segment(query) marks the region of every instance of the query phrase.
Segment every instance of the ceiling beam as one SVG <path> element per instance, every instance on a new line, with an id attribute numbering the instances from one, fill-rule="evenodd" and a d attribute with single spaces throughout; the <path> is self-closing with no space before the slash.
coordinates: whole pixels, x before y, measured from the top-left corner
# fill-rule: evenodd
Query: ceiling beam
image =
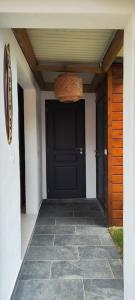
<path id="1" fill-rule="evenodd" d="M 102 72 L 102 68 L 98 67 L 90 66 L 87 64 L 71 64 L 63 66 L 62 64 L 56 64 L 52 65 L 46 64 L 38 64 L 36 67 L 35 71 L 48 72 L 62 72 L 79 73 L 90 73 L 101 74 Z"/>
<path id="2" fill-rule="evenodd" d="M 102 66 L 103 72 L 107 72 L 112 64 L 116 58 L 123 45 L 124 41 L 124 31 L 122 30 L 117 30 L 117 31 L 107 51 L 103 59 Z"/>
<path id="3" fill-rule="evenodd" d="M 105 78 L 106 74 L 104 73 L 100 74 L 99 76 L 99 74 L 95 74 L 90 85 L 91 85 L 91 90 L 94 92 L 96 92 L 96 90 L 101 81 Z"/>
<path id="4" fill-rule="evenodd" d="M 43 89 L 45 85 L 45 83 L 42 75 L 40 71 L 35 71 L 37 63 L 38 63 L 34 52 L 28 35 L 27 30 L 22 28 L 18 29 L 19 28 L 13 28 L 12 30 L 20 47 L 21 48 L 24 55 L 31 69 L 38 84 L 41 90 L 42 89 Z"/>

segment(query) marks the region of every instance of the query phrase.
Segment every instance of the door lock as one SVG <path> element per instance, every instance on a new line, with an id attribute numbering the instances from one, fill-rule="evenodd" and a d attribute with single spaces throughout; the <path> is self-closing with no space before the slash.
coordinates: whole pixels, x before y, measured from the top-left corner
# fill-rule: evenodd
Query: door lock
<path id="1" fill-rule="evenodd" d="M 82 156 L 83 152 L 83 147 L 79 147 L 75 149 L 78 151 L 79 151 L 79 152 Z"/>
<path id="2" fill-rule="evenodd" d="M 83 153 L 83 148 L 81 146 L 80 151 L 80 155 L 84 154 Z"/>

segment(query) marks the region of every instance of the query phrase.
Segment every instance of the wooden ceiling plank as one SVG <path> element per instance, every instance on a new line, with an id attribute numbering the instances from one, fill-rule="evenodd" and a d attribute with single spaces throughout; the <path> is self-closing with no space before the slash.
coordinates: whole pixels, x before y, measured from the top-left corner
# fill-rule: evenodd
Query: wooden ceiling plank
<path id="1" fill-rule="evenodd" d="M 114 61 L 116 59 L 117 55 L 123 46 L 124 40 L 124 31 L 122 30 L 117 30 L 117 31 L 107 51 L 103 59 L 102 66 L 103 72 L 107 72 Z"/>
<path id="2" fill-rule="evenodd" d="M 102 69 L 99 67 L 90 66 L 87 64 L 72 64 L 63 66 L 62 64 L 53 65 L 45 64 L 40 64 L 36 65 L 36 71 L 49 72 L 62 72 L 79 73 L 93 73 L 100 74 L 102 73 Z"/>
<path id="3" fill-rule="evenodd" d="M 24 55 L 31 69 L 38 84 L 41 90 L 42 89 L 43 89 L 45 85 L 45 83 L 42 75 L 39 71 L 35 71 L 37 63 L 37 60 L 31 44 L 29 37 L 27 33 L 27 30 L 23 28 L 13 28 L 12 30 L 20 47 L 21 48 Z"/>

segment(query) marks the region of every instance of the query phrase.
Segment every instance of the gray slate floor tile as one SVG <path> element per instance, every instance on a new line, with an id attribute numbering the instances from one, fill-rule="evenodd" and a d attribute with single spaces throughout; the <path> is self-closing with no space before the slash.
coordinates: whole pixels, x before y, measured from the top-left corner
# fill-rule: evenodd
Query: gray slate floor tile
<path id="1" fill-rule="evenodd" d="M 61 224 L 72 225 L 87 224 L 89 225 L 94 224 L 93 218 L 89 217 L 91 218 L 72 217 L 71 219 L 71 217 L 67 218 L 69 217 L 65 218 L 67 217 L 64 218 L 64 217 L 59 218 L 61 217 L 58 218 L 57 216 L 56 220 L 56 224 Z"/>
<path id="2" fill-rule="evenodd" d="M 84 280 L 84 287 L 86 300 L 122 300 L 124 299 L 123 292 L 123 281 L 121 280 L 90 280 L 86 279 L 88 280 Z"/>
<path id="3" fill-rule="evenodd" d="M 53 260 L 77 260 L 78 258 L 78 253 L 77 248 L 73 247 L 61 247 L 45 246 L 47 247 L 39 246 L 30 246 L 25 257 L 25 260 L 36 261 Z"/>
<path id="4" fill-rule="evenodd" d="M 123 267 L 120 259 L 116 259 L 114 260 L 109 260 L 110 265 L 115 278 L 118 279 L 122 279 L 123 277 Z"/>
<path id="5" fill-rule="evenodd" d="M 62 225 L 38 225 L 37 227 L 36 225 L 35 232 L 37 234 L 71 234 L 75 233 L 75 226 L 70 225 L 68 226 L 64 225 L 66 226 Z"/>
<path id="6" fill-rule="evenodd" d="M 119 258 L 119 255 L 115 247 L 98 247 L 86 246 L 82 246 L 84 247 L 80 247 L 78 248 L 79 252 L 79 255 L 81 259 L 95 259 L 93 258 L 98 259 L 112 259 Z"/>
<path id="7" fill-rule="evenodd" d="M 18 284 L 17 289 L 14 296 L 11 300 L 84 300 L 83 285 L 81 280 L 22 280 L 18 282 Z"/>
<path id="8" fill-rule="evenodd" d="M 100 240 L 98 236 L 94 236 L 86 235 L 88 236 L 80 235 L 55 235 L 54 245 L 58 246 L 65 245 L 70 245 L 68 246 L 75 245 L 85 245 L 100 246 L 101 244 Z"/>
<path id="9" fill-rule="evenodd" d="M 64 209 L 62 208 L 58 210 L 58 209 L 53 210 L 55 211 L 51 210 L 45 210 L 40 212 L 39 217 L 43 218 L 44 217 L 51 217 L 49 218 L 57 217 L 72 217 L 74 216 L 74 212 L 72 208 L 72 210 L 67 208 L 68 209 Z"/>
<path id="10" fill-rule="evenodd" d="M 102 236 L 104 234 L 108 234 L 108 229 L 104 227 L 98 226 L 81 225 L 77 225 L 76 228 L 76 234 L 91 235 L 97 235 Z"/>
<path id="11" fill-rule="evenodd" d="M 50 277 L 50 272 L 51 262 L 37 262 L 25 261 L 21 269 L 20 276 L 19 274 L 19 279 L 27 280 L 30 279 L 46 279 Z"/>
<path id="12" fill-rule="evenodd" d="M 48 246 L 53 245 L 54 237 L 54 235 L 42 235 L 34 234 L 31 241 L 30 245 L 33 246 Z"/>
<path id="13" fill-rule="evenodd" d="M 55 223 L 55 218 L 51 218 L 51 217 L 48 218 L 44 216 L 38 216 L 37 220 L 36 225 L 43 225 L 47 224 L 47 225 L 51 224 L 54 225 Z"/>
<path id="14" fill-rule="evenodd" d="M 73 217 L 74 215 L 73 209 L 72 211 L 68 210 L 56 210 L 55 217 Z"/>
<path id="15" fill-rule="evenodd" d="M 47 199 L 47 201 L 44 201 L 48 204 L 46 205 L 62 206 L 67 207 L 72 207 L 74 205 L 74 201 L 78 199 L 71 199 L 73 198 L 67 199 L 63 199 L 65 198 L 61 199 L 63 198 L 59 199 Z"/>
<path id="16" fill-rule="evenodd" d="M 101 243 L 101 245 L 106 246 L 110 246 L 114 247 L 115 245 L 109 233 L 110 232 L 103 234 L 100 236 L 99 236 Z"/>
<path id="17" fill-rule="evenodd" d="M 85 200 L 79 203 L 74 203 L 73 206 L 75 210 L 80 210 L 81 212 L 81 210 L 83 211 L 86 210 L 84 211 L 89 210 L 97 210 L 99 211 L 100 209 L 97 202 L 95 204 L 95 199 L 93 202 L 89 201 L 86 199 L 86 202 Z"/>
<path id="18" fill-rule="evenodd" d="M 51 213 L 55 213 L 56 211 L 56 207 L 51 205 L 52 206 L 42 205 L 39 212 L 39 216 L 42 215 L 46 215 L 46 213 L 51 214 Z"/>
<path id="19" fill-rule="evenodd" d="M 65 261 L 59 262 L 55 262 L 52 264 L 51 275 L 52 277 L 50 278 L 55 278 L 59 279 L 64 278 L 68 279 L 87 278 L 93 279 L 102 278 L 108 279 L 109 278 L 113 278 L 113 275 L 111 269 L 107 260 L 88 260 L 90 261 L 84 260 L 85 261 L 81 260 L 77 261 L 68 261 L 70 262 Z"/>
<path id="20" fill-rule="evenodd" d="M 81 210 L 79 210 L 75 209 L 74 212 L 74 216 L 77 217 L 93 217 L 97 218 L 97 217 L 101 218 L 101 212 L 99 211 L 86 209 L 84 208 Z"/>

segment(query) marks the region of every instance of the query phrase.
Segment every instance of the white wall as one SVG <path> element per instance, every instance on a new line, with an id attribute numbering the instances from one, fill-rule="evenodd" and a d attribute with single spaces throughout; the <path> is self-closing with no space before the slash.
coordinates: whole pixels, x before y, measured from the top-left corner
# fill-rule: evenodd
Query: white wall
<path id="1" fill-rule="evenodd" d="M 85 103 L 85 132 L 86 154 L 86 197 L 89 198 L 96 198 L 96 161 L 95 157 L 96 141 L 96 109 L 95 98 L 95 94 L 91 94 L 87 93 L 82 97 L 86 100 Z M 45 99 L 48 100 L 52 100 L 56 99 L 54 93 L 55 92 L 41 92 L 42 122 L 42 196 L 44 199 L 47 198 L 46 183 L 46 140 L 45 135 L 46 137 L 45 120 Z"/>
<path id="2" fill-rule="evenodd" d="M 134 14 L 128 24 L 125 30 L 124 56 L 124 239 L 124 275 L 125 295 L 125 300 L 135 300 L 135 14 Z"/>
<path id="3" fill-rule="evenodd" d="M 13 289 L 16 278 L 17 277 L 21 262 L 21 228 L 20 205 L 20 184 L 19 165 L 18 120 L 18 107 L 17 84 L 18 81 L 24 89 L 37 89 L 30 69 L 17 43 L 11 30 L 0 30 L 0 82 L 0 300 L 9 300 Z M 4 106 L 3 83 L 3 56 L 5 43 L 10 43 L 13 89 L 13 135 L 12 144 L 8 145 L 6 136 L 5 123 Z M 32 90 L 31 97 L 27 97 L 28 104 L 30 100 L 32 110 L 34 110 L 34 115 L 33 119 L 34 125 L 34 132 L 37 138 L 38 132 L 36 125 L 36 98 L 37 96 Z M 37 166 L 39 162 L 38 154 L 35 154 L 38 150 L 35 142 L 36 150 L 34 149 L 34 154 L 35 161 L 33 161 L 33 172 L 37 180 Z M 37 185 L 36 190 L 37 203 L 39 203 L 40 194 Z M 26 141 L 25 149 L 27 157 L 27 149 L 29 142 Z M 27 158 L 26 159 L 26 172 L 28 172 L 29 165 L 27 163 Z M 28 191 L 27 188 L 26 199 L 27 201 Z M 33 131 L 33 123 L 31 124 L 31 128 Z M 34 187 L 28 186 L 31 190 Z M 35 141 L 35 137 L 33 135 L 33 141 Z M 25 90 L 25 96 L 28 95 Z M 30 121 L 29 126 L 28 130 L 30 130 Z M 33 106 L 33 99 L 34 101 L 34 109 Z M 37 204 L 36 209 L 37 210 Z"/>
<path id="4" fill-rule="evenodd" d="M 95 94 L 84 94 L 85 104 L 85 129 L 86 149 L 86 197 L 89 198 L 96 198 L 96 159 L 95 155 L 96 145 L 96 109 Z"/>
<path id="5" fill-rule="evenodd" d="M 124 28 L 130 15 L 133 11 L 135 7 L 135 0 L 109 0 L 111 1 L 103 0 L 67 0 L 45 0 L 47 1 L 39 0 L 25 0 L 21 1 L 15 0 L 0 0 L 0 26 L 9 27 L 13 28 L 16 27 L 37 28 L 92 28 L 96 29 L 103 28 L 113 28 L 119 29 Z"/>

